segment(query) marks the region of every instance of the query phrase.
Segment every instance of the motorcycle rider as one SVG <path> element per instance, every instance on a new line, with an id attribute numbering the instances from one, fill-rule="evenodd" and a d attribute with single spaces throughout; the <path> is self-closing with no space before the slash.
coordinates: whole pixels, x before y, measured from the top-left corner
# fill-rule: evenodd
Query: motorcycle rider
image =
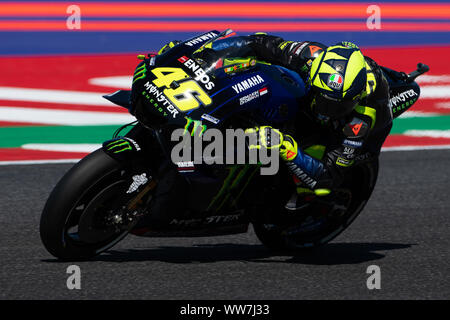
<path id="1" fill-rule="evenodd" d="M 303 42 L 287 41 L 279 37 L 262 33 L 247 36 L 231 37 L 214 41 L 201 48 L 199 56 L 208 59 L 218 51 L 223 52 L 232 48 L 235 55 L 242 57 L 253 56 L 260 60 L 285 67 L 299 73 L 310 89 L 305 101 L 300 106 L 301 115 L 297 118 L 292 134 L 283 133 L 269 126 L 263 126 L 247 130 L 247 132 L 256 132 L 259 138 L 258 143 L 250 148 L 270 147 L 271 135 L 277 135 L 280 155 L 292 173 L 297 189 L 285 206 L 287 210 L 300 210 L 311 198 L 330 194 L 331 190 L 342 183 L 347 169 L 366 159 L 379 156 L 381 147 L 392 127 L 392 113 L 389 103 L 389 85 L 379 65 L 370 58 L 363 55 L 358 47 L 350 42 L 342 42 L 329 47 L 317 42 L 301 41 Z M 403 80 L 407 74 L 390 70 L 390 76 Z M 296 128 L 300 128 L 307 134 L 303 139 Z M 308 138 L 314 137 L 314 144 L 307 142 Z M 177 43 L 172 42 L 167 46 L 171 47 Z M 169 48 L 165 45 L 160 53 Z M 304 151 L 309 143 L 308 154 Z"/>

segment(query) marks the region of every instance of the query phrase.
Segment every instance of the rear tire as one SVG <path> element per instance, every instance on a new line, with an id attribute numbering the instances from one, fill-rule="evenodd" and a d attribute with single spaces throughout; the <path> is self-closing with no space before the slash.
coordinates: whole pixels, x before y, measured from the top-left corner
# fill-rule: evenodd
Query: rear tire
<path id="1" fill-rule="evenodd" d="M 325 244 L 332 240 L 342 232 L 353 222 L 363 209 L 371 195 L 376 183 L 378 172 L 378 159 L 364 163 L 352 169 L 343 184 L 343 187 L 351 191 L 351 196 L 346 210 L 337 217 L 324 215 L 318 213 L 311 209 L 302 213 L 306 220 L 307 217 L 314 217 L 318 219 L 312 221 L 309 226 L 302 228 L 301 222 L 295 231 L 286 235 L 286 230 L 291 230 L 295 225 L 292 218 L 288 218 L 283 207 L 285 204 L 278 203 L 278 210 L 272 206 L 268 206 L 267 210 L 263 213 L 265 217 L 264 221 L 254 221 L 253 225 L 255 233 L 260 241 L 269 249 L 278 251 L 283 250 L 299 250 L 303 251 L 312 249 Z M 277 199 L 284 199 L 280 194 Z M 318 227 L 313 226 L 318 223 Z"/>
<path id="2" fill-rule="evenodd" d="M 128 231 L 115 232 L 111 230 L 103 230 L 104 234 L 100 234 L 98 241 L 92 240 L 88 242 L 81 241 L 79 233 L 69 233 L 70 228 L 76 228 L 83 215 L 88 209 L 93 207 L 94 213 L 90 214 L 88 219 L 92 219 L 102 205 L 106 206 L 107 202 L 116 201 L 118 192 L 122 192 L 126 181 L 121 177 L 122 165 L 107 155 L 101 148 L 85 157 L 68 171 L 58 183 L 50 194 L 42 213 L 40 223 L 40 234 L 42 242 L 49 253 L 61 260 L 82 260 L 90 258 L 110 248 L 121 240 L 127 235 Z"/>

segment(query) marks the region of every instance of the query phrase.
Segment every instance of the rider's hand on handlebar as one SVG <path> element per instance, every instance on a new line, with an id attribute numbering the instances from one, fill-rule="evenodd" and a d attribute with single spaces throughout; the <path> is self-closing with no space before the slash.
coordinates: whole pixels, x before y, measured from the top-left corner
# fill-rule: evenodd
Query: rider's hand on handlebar
<path id="1" fill-rule="evenodd" d="M 289 135 L 285 135 L 278 130 L 269 126 L 261 126 L 245 130 L 245 133 L 250 135 L 250 140 L 249 149 L 259 149 L 263 147 L 267 149 L 279 149 L 280 155 L 282 159 L 286 161 L 290 161 L 294 159 L 297 155 L 297 144 L 295 140 Z M 253 133 L 255 136 L 251 137 Z M 254 138 L 256 135 L 256 139 Z"/>

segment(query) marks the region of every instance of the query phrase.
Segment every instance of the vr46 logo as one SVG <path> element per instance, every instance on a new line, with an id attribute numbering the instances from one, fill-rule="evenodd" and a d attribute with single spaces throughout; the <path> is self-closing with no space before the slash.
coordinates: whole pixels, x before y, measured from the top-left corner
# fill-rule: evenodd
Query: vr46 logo
<path id="1" fill-rule="evenodd" d="M 182 112 L 186 112 L 197 108 L 201 105 L 207 106 L 212 103 L 212 99 L 205 92 L 195 80 L 190 79 L 188 74 L 180 68 L 166 67 L 159 67 L 150 71 L 157 77 L 152 81 L 158 88 L 165 87 L 163 91 L 164 95 Z"/>

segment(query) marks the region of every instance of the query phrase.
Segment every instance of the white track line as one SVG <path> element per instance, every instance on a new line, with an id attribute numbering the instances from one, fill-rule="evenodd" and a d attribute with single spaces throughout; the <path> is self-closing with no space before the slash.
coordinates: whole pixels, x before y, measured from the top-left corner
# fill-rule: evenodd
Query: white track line
<path id="1" fill-rule="evenodd" d="M 89 84 L 94 85 L 108 87 L 120 88 L 125 89 L 130 89 L 132 81 L 132 76 L 123 76 L 100 77 L 88 79 Z M 415 80 L 420 84 L 424 84 L 445 83 L 450 82 L 450 75 L 444 74 L 446 75 L 422 75 Z"/>
<path id="2" fill-rule="evenodd" d="M 450 82 L 450 75 L 446 74 L 444 75 L 422 75 L 418 77 L 416 81 L 420 84 L 425 83 L 441 83 Z"/>
<path id="3" fill-rule="evenodd" d="M 127 76 L 114 76 L 112 77 L 105 77 L 93 78 L 89 80 L 89 84 L 95 85 L 111 87 L 123 89 L 129 89 L 133 77 Z M 421 94 L 420 98 L 427 99 L 446 98 L 450 98 L 450 85 L 425 85 L 421 87 Z M 419 84 L 429 83 L 433 84 L 437 83 L 441 83 L 450 82 L 450 75 L 437 75 L 433 76 L 422 76 L 418 78 Z"/>
<path id="4" fill-rule="evenodd" d="M 132 82 L 132 76 L 115 76 L 111 77 L 106 77 L 92 78 L 88 80 L 89 84 L 94 85 L 100 86 L 117 88 L 130 90 L 130 89 Z"/>
<path id="5" fill-rule="evenodd" d="M 449 130 L 408 130 L 403 133 L 403 135 L 407 136 L 422 137 L 443 138 L 450 138 L 450 129 Z M 449 128 L 450 128 L 450 124 L 449 123 Z"/>
<path id="6" fill-rule="evenodd" d="M 37 102 L 58 103 L 68 104 L 87 105 L 105 106 L 118 107 L 101 96 L 106 93 L 103 93 L 63 90 L 43 89 L 37 89 L 14 87 L 0 87 L 0 100 L 25 101 Z"/>
<path id="7" fill-rule="evenodd" d="M 24 165 L 47 164 L 70 163 L 75 163 L 81 160 L 79 159 L 61 159 L 57 160 L 31 160 L 9 161 L 0 161 L 0 166 L 9 165 Z M 435 145 L 433 146 L 410 146 L 388 147 L 384 147 L 380 150 L 383 152 L 402 151 L 402 152 L 407 151 L 430 150 L 439 150 L 450 149 L 450 145 Z"/>
<path id="8" fill-rule="evenodd" d="M 65 110 L 43 109 L 39 109 L 15 107 L 4 107 L 0 106 L 0 121 L 4 121 L 21 122 L 37 124 L 66 125 L 70 126 L 81 125 L 111 125 L 128 123 L 137 120 L 129 114 L 110 113 L 104 112 L 82 111 Z"/>
<path id="9" fill-rule="evenodd" d="M 102 97 L 103 93 L 78 91 L 43 89 L 37 89 L 14 87 L 0 87 L 0 100 L 25 101 L 37 102 L 58 103 L 85 105 L 91 105 L 117 107 L 113 104 Z M 434 85 L 430 86 L 421 86 L 421 98 L 426 99 L 450 98 L 450 85 Z M 130 78 L 127 76 L 116 76 L 118 77 L 95 78 L 88 80 L 91 84 L 130 89 Z"/>
<path id="10" fill-rule="evenodd" d="M 398 118 L 406 118 L 423 117 L 434 117 L 442 115 L 442 114 L 431 112 L 413 111 L 409 111 L 409 110 L 399 116 Z"/>
<path id="11" fill-rule="evenodd" d="M 439 108 L 443 108 L 447 109 L 450 108 L 450 101 L 448 102 L 440 102 L 435 104 L 435 107 Z"/>
<path id="12" fill-rule="evenodd" d="M 22 149 L 31 150 L 47 151 L 68 152 L 83 152 L 90 153 L 102 147 L 102 144 L 73 144 L 51 143 L 45 144 L 35 143 L 26 144 L 21 146 Z"/>
<path id="13" fill-rule="evenodd" d="M 421 91 L 419 100 L 420 99 L 441 99 L 450 98 L 450 85 L 439 85 L 435 86 L 421 86 Z"/>
<path id="14" fill-rule="evenodd" d="M 55 160 L 29 160 L 9 161 L 0 161 L 0 166 L 13 165 L 24 165 L 43 164 L 49 164 L 70 163 L 75 163 L 81 160 L 79 159 L 59 159 Z"/>
<path id="15" fill-rule="evenodd" d="M 384 147 L 380 150 L 383 152 L 392 151 L 408 151 L 427 150 L 435 150 L 450 149 L 450 145 L 432 145 L 428 146 L 406 146 L 388 147 Z"/>

